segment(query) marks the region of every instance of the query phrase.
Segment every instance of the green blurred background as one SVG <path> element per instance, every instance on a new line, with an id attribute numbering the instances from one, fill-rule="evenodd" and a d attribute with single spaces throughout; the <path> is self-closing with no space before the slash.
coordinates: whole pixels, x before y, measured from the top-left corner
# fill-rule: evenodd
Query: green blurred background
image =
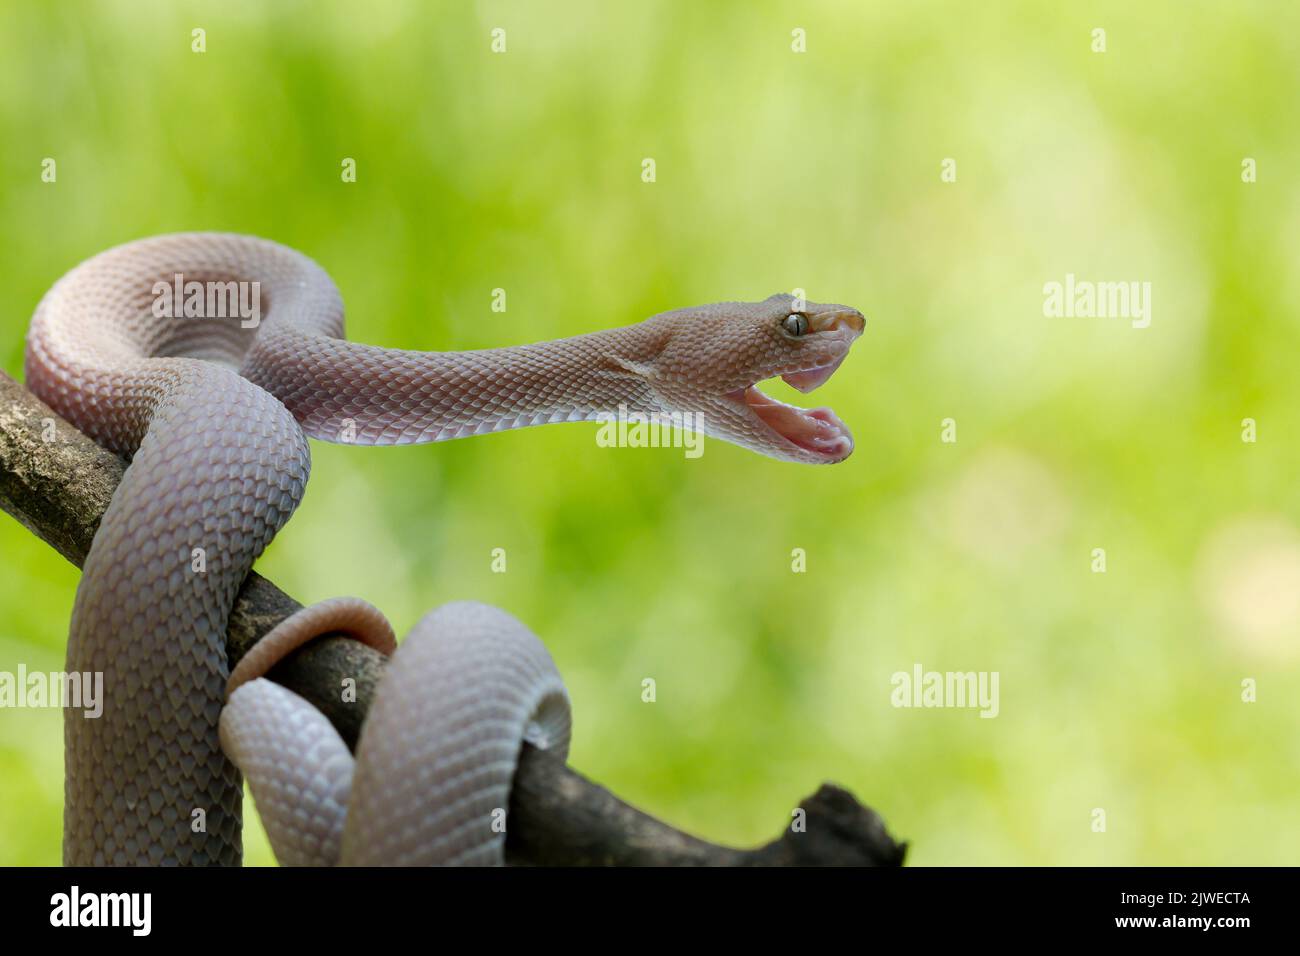
<path id="1" fill-rule="evenodd" d="M 215 229 L 264 235 L 313 255 L 341 287 L 353 339 L 400 348 L 471 349 L 558 337 L 638 320 L 663 309 L 804 288 L 811 299 L 852 303 L 869 316 L 867 333 L 818 397 L 854 428 L 859 448 L 845 464 L 821 469 L 780 463 L 713 441 L 698 461 L 674 451 L 597 448 L 594 424 L 539 428 L 435 445 L 385 450 L 317 445 L 308 499 L 258 567 L 300 601 L 358 593 L 385 609 L 401 634 L 428 608 L 459 598 L 504 606 L 544 638 L 570 687 L 576 718 L 571 765 L 648 811 L 709 839 L 743 845 L 771 839 L 822 779 L 838 781 L 881 812 L 916 864 L 1283 864 L 1300 860 L 1300 496 L 1297 485 L 1300 199 L 1300 16 L 1290 3 L 498 3 L 122 2 L 0 6 L 0 360 L 20 376 L 25 325 L 40 296 L 66 269 L 110 245 L 160 232 Z M 63 768 L 59 711 L 0 710 L 0 864 L 59 862 Z M 8 517 L 0 518 L 0 670 L 60 668 L 78 572 Z M 890 676 L 914 666 L 1000 672 L 1001 714 L 892 708 Z M 1152 282 L 1152 326 L 1135 330 L 1123 319 L 1043 317 L 1044 283 L 1080 279 Z M 248 862 L 274 862 L 250 812 Z M 507 549 L 508 573 L 491 573 L 491 549 Z M 807 549 L 807 573 L 791 573 L 792 548 Z M 357 183 L 340 182 L 343 158 L 357 160 Z M 57 160 L 57 183 L 40 181 L 43 158 Z M 1242 182 L 1242 158 L 1257 160 L 1258 182 Z M 496 287 L 508 290 L 508 312 L 489 309 Z M 494 27 L 506 29 L 507 53 L 490 51 Z M 956 420 L 957 443 L 940 441 L 942 419 Z M 194 27 L 206 28 L 206 53 L 190 51 Z M 657 182 L 641 182 L 643 158 L 657 160 Z M 1240 440 L 1245 417 L 1257 420 L 1258 442 Z M 944 158 L 957 160 L 957 182 L 940 181 Z M 806 30 L 807 53 L 791 52 L 793 29 Z M 1106 549 L 1107 572 L 1091 571 L 1093 548 Z M 642 679 L 656 679 L 657 702 L 642 702 Z M 1258 701 L 1242 702 L 1244 679 L 1257 681 Z"/>

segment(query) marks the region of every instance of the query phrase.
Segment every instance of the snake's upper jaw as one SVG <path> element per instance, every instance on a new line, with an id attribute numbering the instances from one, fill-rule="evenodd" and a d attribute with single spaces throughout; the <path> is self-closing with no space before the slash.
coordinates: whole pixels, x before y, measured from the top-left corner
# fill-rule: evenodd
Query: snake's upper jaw
<path id="1" fill-rule="evenodd" d="M 865 318 L 858 310 L 842 307 L 832 307 L 808 314 L 809 330 L 817 341 L 825 341 L 823 361 L 811 368 L 786 373 L 781 376 L 785 382 L 803 393 L 812 392 L 830 378 L 846 357 L 852 344 L 865 330 Z"/>
<path id="2" fill-rule="evenodd" d="M 827 364 L 808 370 L 790 373 L 780 376 L 784 381 L 802 393 L 812 392 L 830 378 L 843 361 L 845 356 L 841 357 Z"/>

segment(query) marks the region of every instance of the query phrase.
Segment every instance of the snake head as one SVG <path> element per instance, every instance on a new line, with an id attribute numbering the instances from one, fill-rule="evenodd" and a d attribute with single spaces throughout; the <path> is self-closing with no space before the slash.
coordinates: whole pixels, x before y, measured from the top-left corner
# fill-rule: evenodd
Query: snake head
<path id="1" fill-rule="evenodd" d="M 665 324 L 665 342 L 648 380 L 665 412 L 701 415 L 703 432 L 779 460 L 821 464 L 843 461 L 853 450 L 852 434 L 829 407 L 805 409 L 773 399 L 758 388 L 759 382 L 778 377 L 801 392 L 811 392 L 832 376 L 866 326 L 861 312 L 848 306 L 808 302 L 784 293 L 756 303 L 723 303 L 667 313 L 652 320 Z"/>

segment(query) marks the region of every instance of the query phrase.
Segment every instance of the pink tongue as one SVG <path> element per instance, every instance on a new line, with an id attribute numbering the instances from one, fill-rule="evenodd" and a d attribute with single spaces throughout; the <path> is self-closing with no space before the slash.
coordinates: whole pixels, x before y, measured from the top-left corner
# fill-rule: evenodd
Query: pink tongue
<path id="1" fill-rule="evenodd" d="M 842 358 L 829 365 L 816 369 L 783 375 L 782 379 L 788 384 L 803 393 L 811 392 L 822 384 L 837 370 L 843 359 Z"/>

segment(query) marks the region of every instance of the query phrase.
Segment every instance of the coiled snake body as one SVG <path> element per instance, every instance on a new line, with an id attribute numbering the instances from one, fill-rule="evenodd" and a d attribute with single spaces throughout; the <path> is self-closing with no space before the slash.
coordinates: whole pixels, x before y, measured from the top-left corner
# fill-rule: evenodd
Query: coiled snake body
<path id="1" fill-rule="evenodd" d="M 344 340 L 341 298 L 323 269 L 302 254 L 266 240 L 227 234 L 177 234 L 133 242 L 95 256 L 59 279 L 37 307 L 27 338 L 28 387 L 97 442 L 132 460 L 93 541 L 77 592 L 69 636 L 68 670 L 103 672 L 106 702 L 98 720 L 66 714 L 65 864 L 232 864 L 241 859 L 241 768 L 247 777 L 281 863 L 495 863 L 504 851 L 500 822 L 522 739 L 565 753 L 569 734 L 569 698 L 545 648 L 523 625 L 502 611 L 476 604 L 450 604 L 422 618 L 389 662 L 353 757 L 326 719 L 299 697 L 260 676 L 290 649 L 326 632 L 343 631 L 393 653 L 394 636 L 380 613 L 358 598 L 338 598 L 305 609 L 275 629 L 229 673 L 224 647 L 228 615 L 243 577 L 301 500 L 311 465 L 307 437 L 365 445 L 429 442 L 536 424 L 592 420 L 624 410 L 653 415 L 692 413 L 710 435 L 779 459 L 812 463 L 839 462 L 853 449 L 848 431 L 828 409 L 801 410 L 764 396 L 755 383 L 778 375 L 805 391 L 829 378 L 864 327 L 858 311 L 777 296 L 758 303 L 728 303 L 664 313 L 631 326 L 530 345 L 470 352 L 426 353 L 372 347 Z M 259 320 L 157 308 L 164 287 L 187 288 L 258 290 Z"/>

